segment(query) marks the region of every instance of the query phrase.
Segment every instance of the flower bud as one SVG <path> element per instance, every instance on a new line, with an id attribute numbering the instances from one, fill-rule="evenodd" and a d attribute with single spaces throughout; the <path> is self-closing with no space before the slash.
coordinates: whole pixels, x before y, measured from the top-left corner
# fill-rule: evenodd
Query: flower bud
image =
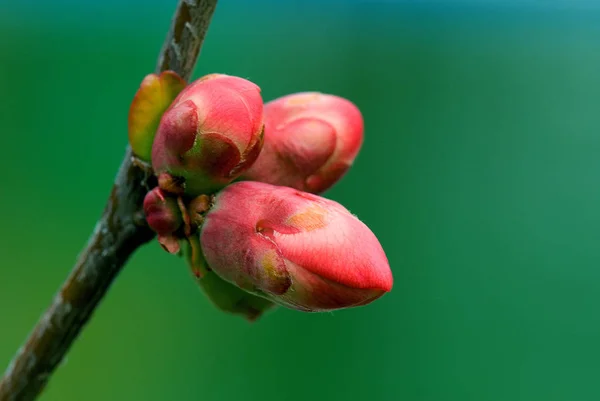
<path id="1" fill-rule="evenodd" d="M 356 157 L 363 141 L 363 118 L 357 107 L 346 99 L 332 95 L 310 92 L 287 95 L 265 104 L 265 135 L 263 148 L 257 160 L 244 175 L 244 179 L 269 183 L 275 185 L 287 186 L 312 193 L 320 193 L 327 189 L 343 176 Z"/>
<path id="2" fill-rule="evenodd" d="M 244 181 L 230 185 L 216 195 L 212 209 L 207 213 L 200 234 L 201 245 L 204 258 L 210 268 L 223 279 L 243 289 L 294 309 L 306 311 L 325 311 L 367 304 L 391 290 L 393 281 L 387 258 L 375 235 L 366 226 L 339 203 L 298 190 L 258 182 Z"/>
<path id="3" fill-rule="evenodd" d="M 193 196 L 217 190 L 234 180 L 255 161 L 262 147 L 263 121 L 263 105 L 259 87 L 250 81 L 237 77 L 219 74 L 211 74 L 200 79 L 187 86 L 177 97 L 162 117 L 157 131 L 152 150 L 152 165 L 156 174 L 167 173 L 182 181 L 185 194 Z"/>
<path id="4" fill-rule="evenodd" d="M 147 222 L 151 229 L 157 233 L 159 241 L 164 248 L 171 253 L 175 253 L 179 251 L 179 244 L 177 239 L 172 234 L 182 226 L 183 222 L 181 212 L 176 199 L 170 197 L 163 191 L 159 188 L 154 188 L 144 197 L 143 208 Z"/>

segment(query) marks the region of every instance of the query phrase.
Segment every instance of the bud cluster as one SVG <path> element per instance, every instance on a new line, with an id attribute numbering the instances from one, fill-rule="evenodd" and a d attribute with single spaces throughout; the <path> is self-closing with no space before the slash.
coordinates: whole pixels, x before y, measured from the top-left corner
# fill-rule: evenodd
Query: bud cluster
<path id="1" fill-rule="evenodd" d="M 158 179 L 158 186 L 147 193 L 143 206 L 148 224 L 157 234 L 158 241 L 168 253 L 185 253 L 191 269 L 205 293 L 221 309 L 254 320 L 275 303 L 300 311 L 327 311 L 368 304 L 392 289 L 393 279 L 387 258 L 377 238 L 367 226 L 340 204 L 317 195 L 329 188 L 342 177 L 353 163 L 362 145 L 364 126 L 361 112 L 352 102 L 337 96 L 312 92 L 290 94 L 263 104 L 259 86 L 245 79 L 222 74 L 210 74 L 187 85 L 173 72 L 147 76 L 136 94 L 130 110 L 130 143 L 137 158 L 150 164 Z"/>

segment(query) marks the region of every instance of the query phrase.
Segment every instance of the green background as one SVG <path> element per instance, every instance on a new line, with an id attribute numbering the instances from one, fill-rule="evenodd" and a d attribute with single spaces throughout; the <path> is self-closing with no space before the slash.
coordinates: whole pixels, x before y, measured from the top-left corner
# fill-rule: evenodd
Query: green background
<path id="1" fill-rule="evenodd" d="M 195 76 L 217 71 L 242 76 L 261 85 L 266 100 L 294 91 L 317 90 L 353 99 L 364 113 L 367 140 L 352 170 L 326 195 L 344 204 L 372 228 L 388 254 L 395 280 L 394 291 L 365 308 L 311 315 L 279 308 L 254 324 L 219 312 L 202 296 L 181 260 L 166 255 L 155 242 L 137 251 L 40 399 L 47 401 L 327 400 L 422 401 L 590 401 L 600 399 L 600 132 L 600 9 L 592 3 L 540 2 L 550 6 L 499 2 L 446 3 L 222 1 L 217 9 Z M 81 3 L 64 1 L 57 3 L 0 4 L 0 235 L 0 369 L 6 366 L 73 265 L 101 211 L 126 145 L 126 120 L 129 103 L 143 76 L 152 71 L 176 1 Z"/>

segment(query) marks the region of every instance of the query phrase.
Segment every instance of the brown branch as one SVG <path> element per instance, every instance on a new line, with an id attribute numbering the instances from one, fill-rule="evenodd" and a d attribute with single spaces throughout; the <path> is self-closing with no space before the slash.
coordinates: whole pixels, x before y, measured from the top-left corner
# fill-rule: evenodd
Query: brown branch
<path id="1" fill-rule="evenodd" d="M 53 303 L 36 325 L 26 342 L 19 350 L 0 382 L 0 401 L 25 401 L 35 399 L 44 388 L 52 373 L 61 361 L 130 256 L 138 247 L 151 240 L 154 235 L 144 223 L 141 205 L 152 176 L 133 163 L 131 149 L 128 147 L 103 214 L 73 270 L 54 299 Z M 218 0 L 180 0 L 157 64 L 156 71 L 173 70 L 185 79 L 189 80 Z"/>

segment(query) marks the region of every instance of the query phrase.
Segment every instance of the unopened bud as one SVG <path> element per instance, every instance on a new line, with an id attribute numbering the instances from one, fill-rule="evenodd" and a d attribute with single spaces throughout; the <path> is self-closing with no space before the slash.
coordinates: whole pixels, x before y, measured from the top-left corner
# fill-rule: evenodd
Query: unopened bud
<path id="1" fill-rule="evenodd" d="M 230 185 L 216 195 L 212 209 L 206 214 L 200 235 L 201 246 L 205 261 L 212 270 L 225 280 L 243 289 L 294 309 L 309 311 L 324 311 L 368 304 L 392 289 L 393 278 L 387 258 L 378 240 L 368 227 L 338 203 L 318 196 L 286 187 L 280 187 L 258 182 L 245 181 Z"/>
<path id="2" fill-rule="evenodd" d="M 264 182 L 276 185 L 286 186 L 313 193 L 323 192 L 341 178 L 352 164 L 360 149 L 363 139 L 363 119 L 359 109 L 351 102 L 338 96 L 308 92 L 292 94 L 273 100 L 265 105 L 265 135 L 263 148 L 257 160 L 242 177 L 247 180 Z"/>
<path id="3" fill-rule="evenodd" d="M 152 150 L 152 165 L 156 174 L 167 173 L 176 179 L 180 179 L 185 193 L 194 196 L 215 191 L 225 186 L 236 178 L 255 161 L 262 147 L 263 123 L 263 105 L 259 86 L 242 78 L 220 74 L 211 74 L 192 83 L 183 90 L 164 114 L 160 122 Z"/>

